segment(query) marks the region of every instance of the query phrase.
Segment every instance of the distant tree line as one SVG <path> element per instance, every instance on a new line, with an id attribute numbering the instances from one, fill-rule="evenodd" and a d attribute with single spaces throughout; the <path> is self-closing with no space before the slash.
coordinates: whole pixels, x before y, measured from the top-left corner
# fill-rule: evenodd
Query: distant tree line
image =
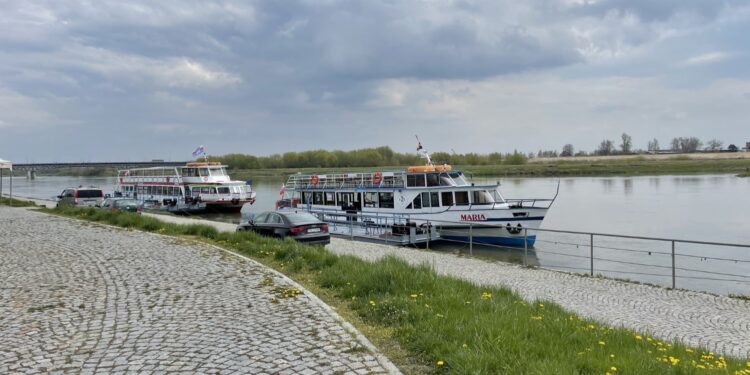
<path id="1" fill-rule="evenodd" d="M 290 152 L 265 156 L 258 156 L 234 153 L 221 156 L 212 156 L 210 160 L 220 162 L 227 165 L 232 169 L 264 169 L 287 168 L 335 168 L 358 167 L 372 167 L 421 165 L 425 162 L 415 153 L 401 153 L 395 152 L 388 146 L 361 149 L 349 151 L 333 150 L 315 150 L 299 152 Z M 524 153 L 515 152 L 503 154 L 495 152 L 488 154 L 467 153 L 463 154 L 440 152 L 435 152 L 431 154 L 432 161 L 436 164 L 469 165 L 490 165 L 507 164 L 511 165 L 524 164 L 528 158 Z"/>
<path id="2" fill-rule="evenodd" d="M 584 151 L 574 152 L 574 148 L 572 144 L 565 144 L 560 153 L 555 150 L 537 151 L 537 157 L 563 157 L 593 155 L 616 155 L 639 154 L 646 152 L 653 153 L 663 151 L 669 151 L 677 153 L 691 153 L 703 151 L 710 152 L 718 152 L 723 150 L 723 142 L 716 139 L 711 139 L 704 144 L 701 140 L 695 137 L 676 137 L 671 140 L 669 149 L 661 149 L 659 142 L 656 138 L 648 142 L 646 151 L 639 149 L 634 149 L 633 144 L 632 137 L 626 133 L 621 134 L 621 142 L 619 146 L 615 146 L 615 142 L 609 139 L 602 140 L 598 147 L 590 154 Z M 735 144 L 730 144 L 725 151 L 734 152 L 740 151 Z"/>

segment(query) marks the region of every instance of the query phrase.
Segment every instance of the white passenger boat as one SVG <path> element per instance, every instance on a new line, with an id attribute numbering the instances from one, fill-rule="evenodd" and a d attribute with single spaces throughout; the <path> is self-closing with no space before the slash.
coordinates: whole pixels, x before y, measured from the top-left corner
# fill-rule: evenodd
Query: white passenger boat
<path id="1" fill-rule="evenodd" d="M 489 185 L 477 185 L 469 182 L 461 171 L 453 170 L 450 165 L 433 165 L 425 152 L 428 165 L 409 167 L 405 170 L 323 174 L 296 174 L 290 176 L 283 189 L 287 202 L 294 206 L 320 213 L 329 221 L 350 221 L 354 216 L 374 218 L 393 218 L 390 223 L 405 222 L 419 226 L 430 225 L 438 228 L 441 239 L 461 241 L 469 241 L 469 236 L 473 242 L 506 246 L 524 246 L 524 237 L 528 246 L 533 246 L 536 239 L 536 231 L 524 231 L 523 228 L 539 228 L 554 199 L 504 199 L 499 191 L 499 184 Z"/>
<path id="2" fill-rule="evenodd" d="M 239 211 L 244 203 L 254 203 L 256 194 L 252 189 L 249 183 L 242 181 L 232 181 L 226 170 L 226 166 L 216 162 L 192 162 L 180 167 L 168 166 L 160 167 L 138 168 L 119 170 L 115 191 L 116 195 L 135 197 L 142 201 L 160 206 L 173 207 L 175 211 L 194 211 L 202 209 L 225 211 Z"/>

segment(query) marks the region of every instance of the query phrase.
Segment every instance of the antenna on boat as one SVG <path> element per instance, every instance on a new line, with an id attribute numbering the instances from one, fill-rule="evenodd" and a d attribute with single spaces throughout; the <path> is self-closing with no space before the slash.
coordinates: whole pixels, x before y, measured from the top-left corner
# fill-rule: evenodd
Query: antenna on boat
<path id="1" fill-rule="evenodd" d="M 417 135 L 415 135 L 415 139 L 416 138 L 418 142 L 417 151 L 419 155 L 427 161 L 427 165 L 434 166 L 433 162 L 432 162 L 428 152 L 423 148 L 419 139 Z"/>

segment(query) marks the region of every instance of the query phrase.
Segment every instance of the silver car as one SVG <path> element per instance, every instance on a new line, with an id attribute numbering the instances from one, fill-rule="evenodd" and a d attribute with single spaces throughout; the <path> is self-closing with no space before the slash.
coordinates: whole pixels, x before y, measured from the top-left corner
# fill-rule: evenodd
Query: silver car
<path id="1" fill-rule="evenodd" d="M 57 196 L 58 199 L 57 206 L 84 207 L 95 207 L 101 204 L 104 199 L 104 195 L 103 190 L 97 187 L 84 187 L 80 186 L 75 188 L 66 188 L 61 194 Z"/>

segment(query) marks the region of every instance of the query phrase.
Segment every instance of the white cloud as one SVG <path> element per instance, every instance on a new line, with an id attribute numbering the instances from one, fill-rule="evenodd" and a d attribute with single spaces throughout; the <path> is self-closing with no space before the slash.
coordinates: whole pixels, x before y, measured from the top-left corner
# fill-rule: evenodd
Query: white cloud
<path id="1" fill-rule="evenodd" d="M 725 60 L 731 56 L 727 53 L 721 52 L 712 52 L 692 57 L 688 59 L 683 63 L 686 65 L 705 65 L 720 62 Z"/>
<path id="2" fill-rule="evenodd" d="M 73 46 L 67 49 L 67 53 L 60 57 L 69 66 L 95 71 L 108 77 L 127 81 L 135 79 L 142 82 L 153 83 L 168 87 L 191 88 L 218 88 L 237 85 L 241 83 L 242 79 L 239 75 L 218 69 L 188 58 L 152 58 L 136 55 L 120 53 L 100 48 Z"/>

